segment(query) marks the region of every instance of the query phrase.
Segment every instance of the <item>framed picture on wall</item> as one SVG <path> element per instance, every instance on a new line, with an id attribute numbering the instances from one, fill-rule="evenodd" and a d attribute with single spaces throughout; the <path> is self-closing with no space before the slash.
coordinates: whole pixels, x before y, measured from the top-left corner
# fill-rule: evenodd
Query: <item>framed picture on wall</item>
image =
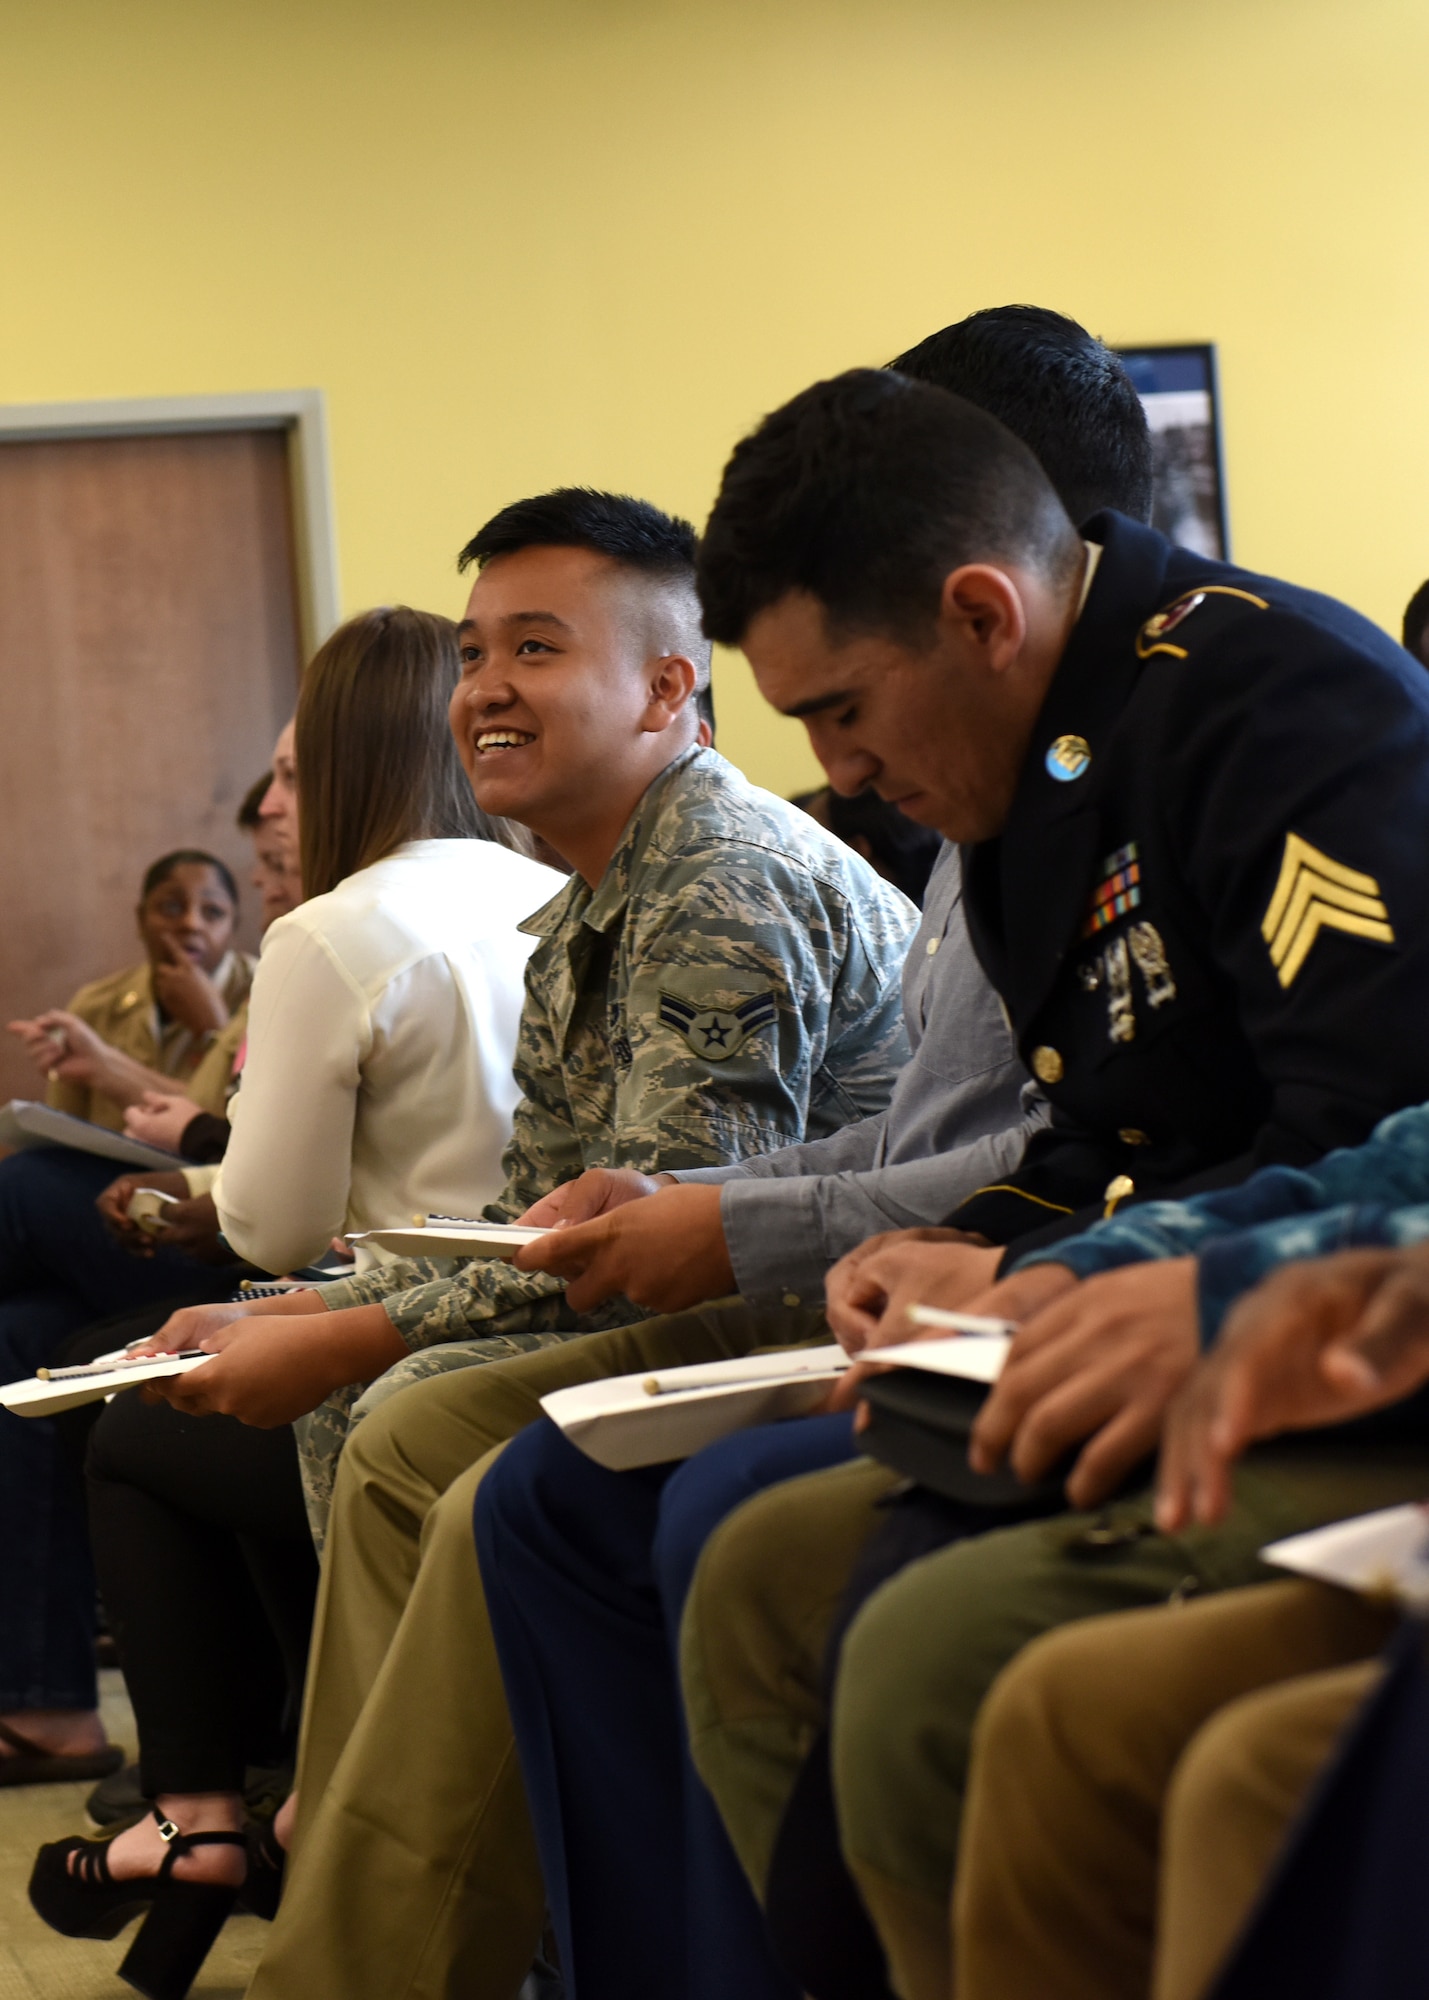
<path id="1" fill-rule="evenodd" d="M 1207 343 L 1118 349 L 1145 407 L 1153 444 L 1154 468 L 1153 525 L 1174 541 L 1213 558 L 1229 560 L 1230 551 L 1214 344 Z"/>

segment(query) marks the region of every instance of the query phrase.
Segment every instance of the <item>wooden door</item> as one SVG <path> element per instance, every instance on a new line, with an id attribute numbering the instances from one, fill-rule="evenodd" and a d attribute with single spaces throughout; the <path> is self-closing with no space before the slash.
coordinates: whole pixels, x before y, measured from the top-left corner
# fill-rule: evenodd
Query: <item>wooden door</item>
<path id="1" fill-rule="evenodd" d="M 83 983 L 140 957 L 133 916 L 140 879 L 149 861 L 173 847 L 199 846 L 227 860 L 244 891 L 242 942 L 257 948 L 256 899 L 246 884 L 251 848 L 233 820 L 246 789 L 268 765 L 273 741 L 294 706 L 300 663 L 298 605 L 285 432 L 255 431 L 0 442 L 0 1022 L 64 1002 Z M 39 1095 L 37 1076 L 9 1037 L 0 1032 L 0 1098 Z"/>

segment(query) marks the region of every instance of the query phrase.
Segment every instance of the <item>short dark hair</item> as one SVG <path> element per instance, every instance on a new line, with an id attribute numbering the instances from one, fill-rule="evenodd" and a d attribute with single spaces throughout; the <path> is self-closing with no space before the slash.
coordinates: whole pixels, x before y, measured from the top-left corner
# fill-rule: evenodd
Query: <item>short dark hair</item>
<path id="1" fill-rule="evenodd" d="M 1402 638 L 1403 646 L 1418 659 L 1423 659 L 1422 646 L 1429 623 L 1429 581 L 1425 581 L 1412 596 L 1404 612 Z"/>
<path id="2" fill-rule="evenodd" d="M 1014 305 L 982 310 L 926 338 L 887 365 L 895 371 L 962 396 L 994 416 L 1026 444 L 1037 457 L 1072 520 L 1079 524 L 1106 507 L 1145 522 L 1150 520 L 1153 483 L 1152 446 L 1143 404 L 1121 359 L 1073 319 L 1046 308 Z"/>
<path id="3" fill-rule="evenodd" d="M 460 573 L 474 565 L 479 569 L 494 558 L 535 546 L 586 548 L 624 566 L 662 580 L 693 582 L 698 539 L 693 524 L 634 497 L 568 486 L 510 504 L 490 519 L 464 547 L 457 560 Z"/>
<path id="4" fill-rule="evenodd" d="M 240 804 L 236 817 L 236 824 L 241 831 L 254 832 L 261 826 L 261 806 L 273 782 L 273 773 L 268 769 L 249 788 Z"/>
<path id="5" fill-rule="evenodd" d="M 694 525 L 643 500 L 583 487 L 567 487 L 512 503 L 490 519 L 460 551 L 457 567 L 462 574 L 474 564 L 480 571 L 490 560 L 531 547 L 573 547 L 586 549 L 660 583 L 683 586 L 694 592 L 698 538 Z M 714 728 L 708 657 L 696 658 L 696 712 Z"/>
<path id="6" fill-rule="evenodd" d="M 923 906 L 927 884 L 944 841 L 940 833 L 914 822 L 870 788 L 848 797 L 827 786 L 792 797 L 789 802 L 803 809 L 844 843 L 863 855 L 889 881 L 919 907 Z"/>
<path id="7" fill-rule="evenodd" d="M 144 902 L 152 892 L 175 874 L 179 867 L 188 865 L 209 867 L 218 875 L 236 910 L 239 902 L 238 886 L 231 871 L 222 860 L 206 851 L 194 849 L 183 849 L 169 852 L 152 863 L 146 871 L 142 881 L 140 901 Z"/>
<path id="8" fill-rule="evenodd" d="M 753 618 L 795 589 L 813 595 L 835 629 L 887 631 L 921 641 L 937 615 L 943 579 L 963 562 L 1018 559 L 1059 578 L 1069 573 L 1080 548 L 1075 530 L 1032 453 L 999 422 L 967 401 L 888 371 L 861 368 L 808 388 L 766 419 L 733 452 L 702 540 L 697 578 L 707 634 L 717 642 L 739 644 Z"/>
<path id="9" fill-rule="evenodd" d="M 300 871 L 305 897 L 319 896 L 413 840 L 485 838 L 529 855 L 533 844 L 525 830 L 485 814 L 473 798 L 448 725 L 447 708 L 462 673 L 456 625 L 442 616 L 400 606 L 375 609 L 351 618 L 327 639 L 304 672 L 294 726 L 299 793 Z"/>

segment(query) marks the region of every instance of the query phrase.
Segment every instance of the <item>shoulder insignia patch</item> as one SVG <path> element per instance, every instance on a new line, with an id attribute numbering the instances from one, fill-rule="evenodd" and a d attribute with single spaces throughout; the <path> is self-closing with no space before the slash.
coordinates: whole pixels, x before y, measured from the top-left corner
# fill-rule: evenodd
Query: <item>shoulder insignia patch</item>
<path id="1" fill-rule="evenodd" d="M 666 992 L 660 994 L 659 1019 L 683 1035 L 693 1053 L 709 1062 L 720 1062 L 736 1054 L 756 1031 L 774 1020 L 777 1010 L 774 992 L 770 990 L 750 997 L 734 1009 L 699 1009 L 682 996 Z"/>
<path id="2" fill-rule="evenodd" d="M 1293 832 L 1287 835 L 1279 876 L 1261 928 L 1282 988 L 1290 987 L 1323 927 L 1390 944 L 1396 939 L 1376 878 L 1335 861 Z"/>
<path id="3" fill-rule="evenodd" d="M 1180 659 L 1188 658 L 1187 648 L 1169 643 L 1167 635 L 1213 596 L 1237 598 L 1261 610 L 1269 609 L 1268 602 L 1249 592 L 1230 586 L 1208 584 L 1185 594 L 1146 621 L 1137 633 L 1136 654 L 1144 660 L 1159 652 Z"/>

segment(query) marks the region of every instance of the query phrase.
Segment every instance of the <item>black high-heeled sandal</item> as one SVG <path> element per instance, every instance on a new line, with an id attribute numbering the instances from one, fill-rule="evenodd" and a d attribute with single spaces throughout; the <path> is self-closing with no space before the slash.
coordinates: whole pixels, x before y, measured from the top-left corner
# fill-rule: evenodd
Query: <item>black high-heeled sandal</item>
<path id="1" fill-rule="evenodd" d="M 238 1900 L 240 1887 L 174 1878 L 174 1862 L 203 1845 L 228 1844 L 247 1848 L 243 1834 L 218 1832 L 182 1833 L 155 1809 L 154 1816 L 168 1849 L 157 1876 L 118 1881 L 110 1874 L 108 1855 L 110 1836 L 100 1840 L 78 1835 L 40 1848 L 28 1887 L 31 1904 L 44 1921 L 63 1935 L 107 1940 L 116 1937 L 135 1916 L 148 1913 L 119 1970 L 119 1976 L 149 2000 L 184 2000 L 221 1928 Z M 79 1856 L 73 1869 L 69 1865 L 71 1855 Z"/>
<path id="2" fill-rule="evenodd" d="M 249 1821 L 245 1829 L 248 1857 L 248 1872 L 238 1897 L 239 1908 L 270 1923 L 275 1919 L 281 1898 L 286 1862 L 286 1851 L 276 1837 L 271 1820 L 260 1822 Z"/>

